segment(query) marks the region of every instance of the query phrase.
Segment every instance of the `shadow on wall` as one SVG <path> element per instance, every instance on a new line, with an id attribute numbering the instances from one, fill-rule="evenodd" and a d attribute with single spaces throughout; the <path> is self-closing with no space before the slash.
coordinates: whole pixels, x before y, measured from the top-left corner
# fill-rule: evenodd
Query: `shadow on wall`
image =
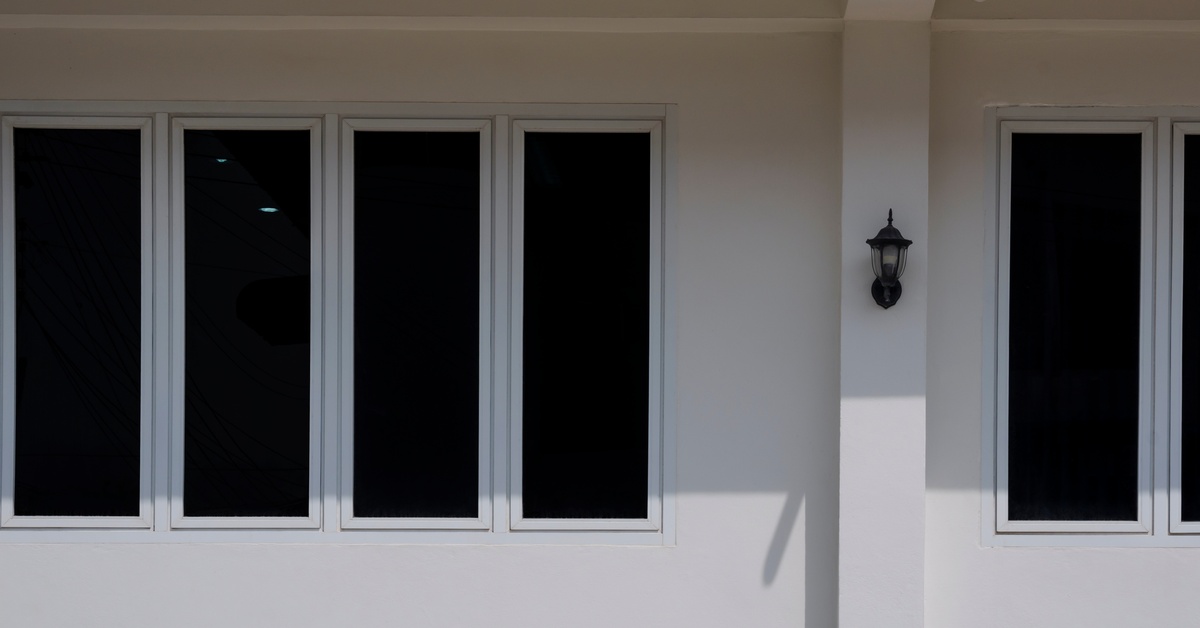
<path id="1" fill-rule="evenodd" d="M 816 381 L 817 385 L 800 389 L 786 382 L 797 375 L 766 367 L 730 370 L 721 360 L 681 362 L 681 367 L 691 371 L 690 380 L 721 380 L 723 387 L 744 393 L 732 396 L 706 395 L 704 407 L 687 408 L 687 401 L 695 396 L 681 390 L 680 427 L 678 470 L 680 502 L 680 547 L 695 542 L 689 531 L 697 528 L 694 518 L 684 508 L 688 496 L 730 495 L 730 502 L 720 501 L 716 507 L 735 509 L 743 502 L 762 509 L 763 501 L 742 502 L 742 495 L 769 496 L 769 512 L 731 513 L 717 534 L 739 528 L 756 542 L 738 544 L 748 552 L 757 552 L 757 575 L 764 590 L 776 595 L 803 596 L 804 627 L 821 628 L 837 626 L 838 534 L 838 423 L 836 381 L 829 381 L 831 369 L 815 366 L 811 377 L 800 376 L 800 381 Z M 752 342 L 741 342 L 735 350 L 761 355 L 789 353 L 787 346 L 754 347 Z M 784 410 L 803 406 L 801 396 L 822 407 L 803 412 Z M 768 358 L 746 364 L 771 363 Z M 715 542 L 726 544 L 727 538 L 716 538 Z M 781 389 L 788 398 L 780 399 Z"/>
<path id="2" fill-rule="evenodd" d="M 835 626 L 837 622 L 837 542 L 836 515 L 833 519 L 833 526 L 806 517 L 804 545 L 805 617 L 804 625 L 808 628 L 829 627 Z M 765 587 L 771 587 L 778 576 L 787 549 L 805 501 L 804 494 L 793 491 L 787 495 L 763 564 L 762 579 Z M 833 513 L 837 513 L 837 506 L 832 504 Z"/>
<path id="3" fill-rule="evenodd" d="M 769 586 L 773 584 L 776 578 L 793 529 L 798 519 L 803 499 L 795 493 L 788 493 L 784 506 L 769 547 L 763 569 L 763 579 L 764 585 Z M 808 567 L 812 562 L 809 558 L 806 562 L 806 579 L 812 576 Z M 811 551 L 807 554 L 811 556 Z"/>

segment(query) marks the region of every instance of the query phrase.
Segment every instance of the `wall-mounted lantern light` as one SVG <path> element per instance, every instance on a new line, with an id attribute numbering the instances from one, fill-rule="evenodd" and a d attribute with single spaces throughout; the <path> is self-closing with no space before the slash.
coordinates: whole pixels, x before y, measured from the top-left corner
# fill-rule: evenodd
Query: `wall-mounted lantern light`
<path id="1" fill-rule="evenodd" d="M 889 308 L 899 300 L 903 288 L 898 280 L 905 270 L 907 249 L 913 242 L 904 238 L 898 229 L 892 226 L 892 210 L 889 209 L 887 224 L 874 238 L 865 241 L 871 248 L 871 259 L 873 272 L 877 278 L 872 285 L 871 293 L 876 303 L 885 309 Z"/>

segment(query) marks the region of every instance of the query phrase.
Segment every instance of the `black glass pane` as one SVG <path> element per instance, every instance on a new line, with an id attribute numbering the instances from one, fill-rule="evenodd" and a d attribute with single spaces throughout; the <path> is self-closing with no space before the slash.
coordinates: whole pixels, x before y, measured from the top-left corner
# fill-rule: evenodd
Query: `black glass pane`
<path id="1" fill-rule="evenodd" d="M 308 131 L 216 131 L 187 130 L 184 134 L 185 163 L 186 303 L 186 400 L 184 510 L 186 516 L 304 516 L 308 515 L 309 433 L 310 136 Z"/>
<path id="2" fill-rule="evenodd" d="M 525 214 L 523 356 L 523 515 L 532 518 L 643 518 L 647 516 L 648 424 L 650 136 L 633 133 L 529 133 L 525 134 Z"/>
<path id="3" fill-rule="evenodd" d="M 1200 381 L 1200 282 L 1194 269 L 1200 268 L 1200 245 L 1192 244 L 1200 241 L 1200 136 L 1185 136 L 1184 180 L 1183 199 L 1184 208 L 1183 261 L 1182 373 L 1181 400 L 1182 425 L 1181 442 L 1181 493 L 1182 521 L 1200 521 Z"/>
<path id="4" fill-rule="evenodd" d="M 1137 516 L 1141 136 L 1128 134 L 1014 134 L 1012 145 L 1009 361 L 1009 515 L 1012 520 L 1135 520 Z"/>
<path id="5" fill-rule="evenodd" d="M 14 129 L 16 322 L 16 409 L 14 509 L 18 516 L 137 516 L 139 511 L 141 163 L 140 130 Z"/>
<path id="6" fill-rule="evenodd" d="M 360 517 L 478 517 L 479 431 L 478 367 L 479 355 L 480 138 L 477 132 L 355 132 L 354 165 L 355 224 L 354 383 L 354 515 Z"/>

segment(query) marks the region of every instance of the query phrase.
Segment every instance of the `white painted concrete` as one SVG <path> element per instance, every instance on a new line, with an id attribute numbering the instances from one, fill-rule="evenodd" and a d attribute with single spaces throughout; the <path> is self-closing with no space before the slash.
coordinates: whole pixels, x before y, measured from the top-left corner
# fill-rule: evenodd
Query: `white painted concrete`
<path id="1" fill-rule="evenodd" d="M 628 35 L 500 33 L 84 31 L 22 30 L 0 32 L 0 99 L 678 103 L 679 138 L 676 283 L 678 462 L 677 545 L 673 547 L 225 545 L 17 545 L 0 543 L 0 625 L 19 627 L 98 626 L 408 626 L 435 627 L 788 626 L 833 627 L 836 613 L 837 476 L 839 255 L 840 155 L 840 35 Z M 921 281 L 916 281 L 904 305 L 921 303 Z"/>
<path id="2" fill-rule="evenodd" d="M 841 390 L 839 568 L 839 625 L 849 628 L 883 626 L 917 628 L 923 624 L 923 548 L 925 504 L 925 365 L 928 184 L 929 26 L 925 23 L 849 22 L 844 33 L 843 62 L 841 265 Z M 901 300 L 887 311 L 876 305 L 869 293 L 873 277 L 866 241 L 885 225 L 888 208 L 895 208 L 895 225 L 914 244 L 909 250 Z"/>
<path id="3" fill-rule="evenodd" d="M 1200 105 L 1200 87 L 1193 62 L 1200 53 L 1200 34 L 1190 33 L 941 32 L 933 37 L 930 192 L 928 485 L 926 543 L 926 625 L 932 628 L 1062 627 L 1196 626 L 1200 603 L 1191 585 L 1200 577 L 1200 554 L 1193 549 L 981 548 L 980 491 L 981 361 L 983 292 L 990 281 L 983 271 L 985 183 L 984 106 L 995 104 L 1106 105 Z"/>

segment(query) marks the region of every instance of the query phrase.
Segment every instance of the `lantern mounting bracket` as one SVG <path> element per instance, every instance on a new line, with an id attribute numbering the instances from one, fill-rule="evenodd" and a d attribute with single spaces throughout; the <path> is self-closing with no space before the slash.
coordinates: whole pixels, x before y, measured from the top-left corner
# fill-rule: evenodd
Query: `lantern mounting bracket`
<path id="1" fill-rule="evenodd" d="M 899 299 L 902 293 L 902 286 L 898 280 L 891 288 L 884 287 L 878 278 L 872 283 L 871 290 L 872 296 L 877 304 L 883 308 L 887 309 L 894 305 Z"/>

